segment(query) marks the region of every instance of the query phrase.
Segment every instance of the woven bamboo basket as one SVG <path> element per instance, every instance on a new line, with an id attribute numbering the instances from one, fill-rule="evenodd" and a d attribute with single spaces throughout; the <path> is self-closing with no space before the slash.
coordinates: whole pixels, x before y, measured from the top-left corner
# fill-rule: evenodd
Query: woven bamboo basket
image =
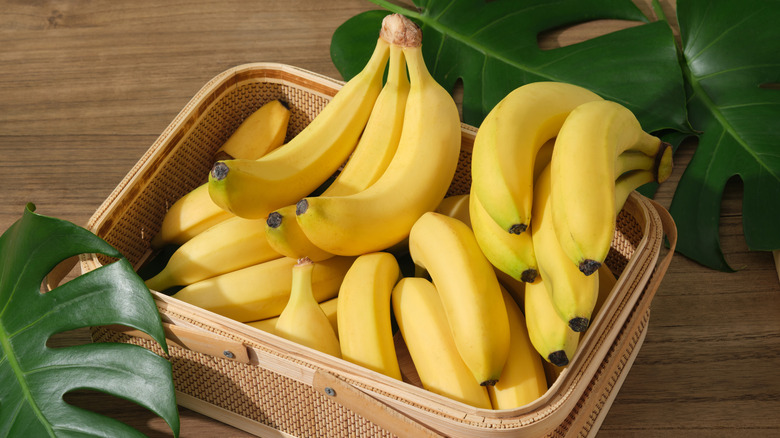
<path id="1" fill-rule="evenodd" d="M 153 291 L 170 346 L 168 356 L 144 334 L 119 327 L 96 327 L 91 330 L 94 341 L 133 343 L 155 351 L 171 360 L 179 404 L 259 436 L 328 437 L 450 436 L 467 437 L 540 437 L 589 436 L 596 432 L 644 340 L 649 319 L 651 301 L 671 258 L 677 237 L 673 222 L 666 209 L 634 192 L 618 217 L 616 234 L 606 263 L 618 278 L 617 284 L 581 341 L 579 351 L 543 397 L 519 409 L 494 411 L 474 408 L 422 389 L 418 383 L 398 381 Z M 149 242 L 158 230 L 165 213 L 175 200 L 205 181 L 216 151 L 245 117 L 271 99 L 281 98 L 291 105 L 290 138 L 307 125 L 344 83 L 285 64 L 255 63 L 234 67 L 213 78 L 193 97 L 90 219 L 87 228 L 120 250 L 134 265 L 141 266 L 152 254 Z M 466 193 L 470 185 L 470 156 L 476 129 L 463 124 L 460 164 L 448 194 Z M 81 255 L 80 270 L 86 273 L 111 261 L 100 255 Z M 402 368 L 411 366 L 410 361 L 402 361 Z M 665 236 L 670 248 L 663 246 Z"/>

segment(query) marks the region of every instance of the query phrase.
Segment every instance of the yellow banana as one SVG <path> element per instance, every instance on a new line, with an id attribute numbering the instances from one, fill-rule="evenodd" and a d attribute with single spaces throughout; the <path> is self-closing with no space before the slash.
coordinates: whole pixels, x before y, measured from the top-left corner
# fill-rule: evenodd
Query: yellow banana
<path id="1" fill-rule="evenodd" d="M 305 198 L 298 202 L 297 219 L 304 232 L 313 244 L 333 254 L 354 255 L 383 250 L 405 239 L 414 222 L 425 212 L 434 210 L 444 198 L 456 169 L 460 152 L 461 130 L 457 107 L 451 95 L 435 81 L 425 66 L 419 41 L 420 31 L 411 21 L 398 14 L 386 16 L 383 27 L 390 29 L 390 33 L 417 40 L 413 45 L 403 47 L 410 78 L 410 88 L 405 110 L 403 128 L 396 153 L 386 170 L 378 180 L 365 190 L 348 196 L 328 197 L 324 196 Z M 394 41 L 399 46 L 404 42 Z"/>
<path id="2" fill-rule="evenodd" d="M 179 199 L 169 209 L 163 219 L 160 231 L 153 237 L 151 244 L 153 248 L 160 248 L 168 244 L 179 245 L 212 226 L 232 216 L 232 215 L 215 204 L 210 197 L 207 184 L 203 184 Z M 217 153 L 217 157 L 228 152 L 232 157 L 250 159 L 261 156 L 283 144 L 289 120 L 289 109 L 279 101 L 271 101 L 262 106 L 245 120 L 228 139 Z"/>
<path id="3" fill-rule="evenodd" d="M 415 277 L 409 277 L 400 279 L 392 293 L 392 305 L 399 328 L 423 387 L 427 390 L 478 408 L 491 409 L 490 398 L 486 388 L 480 385 L 462 359 L 455 344 L 437 288 L 427 279 Z"/>
<path id="4" fill-rule="evenodd" d="M 469 200 L 469 204 L 471 223 L 474 235 L 482 251 L 489 261 L 498 269 L 517 280 L 525 282 L 531 282 L 535 280 L 538 271 L 533 242 L 530 233 L 525 232 L 520 234 L 508 233 L 496 223 L 482 204 L 472 185 Z"/>
<path id="5" fill-rule="evenodd" d="M 521 86 L 511 92 L 490 111 L 480 126 L 474 142 L 472 160 L 472 191 L 476 193 L 486 210 L 502 229 L 515 234 L 522 233 L 530 225 L 533 193 L 533 171 L 538 151 L 546 142 L 556 136 L 567 115 L 580 104 L 601 99 L 598 95 L 582 87 L 560 82 L 535 82 Z"/>
<path id="6" fill-rule="evenodd" d="M 283 143 L 286 137 L 290 114 L 289 106 L 278 98 L 264 104 L 242 121 L 236 130 L 217 151 L 215 155 L 216 160 L 237 158 L 248 159 L 258 159 Z"/>
<path id="7" fill-rule="evenodd" d="M 527 404 L 541 397 L 547 390 L 547 381 L 541 358 L 531 343 L 528 334 L 525 319 L 519 307 L 507 291 L 503 289 L 503 297 L 509 318 L 511 343 L 510 352 L 500 378 L 497 384 L 488 388 L 493 409 L 513 409 Z"/>
<path id="8" fill-rule="evenodd" d="M 551 301 L 542 275 L 535 283 L 525 283 L 525 297 L 524 301 L 526 325 L 530 341 L 538 353 L 548 362 L 559 367 L 566 366 L 573 357 L 579 343 L 580 334 L 571 330 L 567 322 L 560 318 Z"/>
<path id="9" fill-rule="evenodd" d="M 341 171 L 320 196 L 344 196 L 359 192 L 374 183 L 385 171 L 397 148 L 403 125 L 404 110 L 409 90 L 409 85 L 402 48 L 396 45 L 391 45 L 387 80 L 375 103 L 365 128 L 355 149 Z M 269 241 L 273 248 L 285 256 L 298 258 L 306 256 L 317 261 L 333 255 L 311 243 L 300 228 L 295 217 L 295 204 L 277 210 L 269 214 L 267 222 L 266 233 Z"/>
<path id="10" fill-rule="evenodd" d="M 307 257 L 315 262 L 324 260 L 333 256 L 333 254 L 318 247 L 311 242 L 300 227 L 295 217 L 296 205 L 292 204 L 287 206 L 280 208 L 270 213 L 265 221 L 264 228 L 265 237 L 272 248 L 276 251 L 285 256 L 293 258 L 298 258 Z"/>
<path id="11" fill-rule="evenodd" d="M 391 320 L 391 295 L 393 288 L 400 278 L 400 268 L 394 256 L 386 252 L 375 252 L 358 256 L 347 273 L 340 288 L 337 315 L 342 358 L 380 373 L 401 380 L 402 378 L 394 344 Z"/>
<path id="12" fill-rule="evenodd" d="M 556 232 L 562 248 L 574 264 L 586 275 L 594 274 L 606 257 L 614 234 L 616 214 L 615 198 L 616 158 L 626 150 L 638 151 L 650 156 L 657 156 L 664 147 L 660 139 L 643 131 L 634 114 L 625 107 L 615 102 L 602 100 L 584 103 L 573 110 L 566 119 L 559 131 L 551 163 L 552 184 L 551 205 Z"/>
<path id="13" fill-rule="evenodd" d="M 366 124 L 377 96 L 381 90 L 385 68 L 389 55 L 389 44 L 379 37 L 373 54 L 361 72 L 346 83 L 308 126 L 285 145 L 256 160 L 244 160 L 240 159 L 217 161 L 209 174 L 209 193 L 214 203 L 238 216 L 249 218 L 264 218 L 273 210 L 293 203 L 315 190 L 343 164 L 354 149 Z"/>
<path id="14" fill-rule="evenodd" d="M 328 318 L 321 308 L 315 297 L 313 289 L 313 272 L 316 265 L 310 259 L 302 258 L 292 267 L 291 284 L 291 290 L 289 300 L 278 318 L 274 332 L 278 336 L 336 357 L 341 357 L 339 341 L 332 327 Z"/>
<path id="15" fill-rule="evenodd" d="M 146 286 L 153 290 L 162 291 L 174 286 L 187 285 L 208 278 L 281 257 L 279 253 L 273 250 L 266 240 L 262 222 L 236 217 L 232 217 L 194 236 L 176 249 L 161 272 L 146 281 Z"/>
<path id="16" fill-rule="evenodd" d="M 338 338 L 337 325 L 337 318 L 338 296 L 319 303 L 320 307 L 327 317 Z M 275 333 L 276 324 L 279 318 L 277 315 L 276 317 L 268 318 L 256 321 L 245 323 L 258 329 L 271 333 Z"/>
<path id="17" fill-rule="evenodd" d="M 427 271 L 440 294 L 458 351 L 476 379 L 483 385 L 493 385 L 498 381 L 509 351 L 510 340 L 509 323 L 499 284 L 492 266 L 482 253 L 470 228 L 459 220 L 434 212 L 427 212 L 412 227 L 409 237 L 409 250 L 414 264 Z"/>
<path id="18" fill-rule="evenodd" d="M 240 322 L 249 322 L 279 316 L 289 299 L 292 281 L 291 276 L 292 267 L 297 263 L 295 259 L 283 257 L 190 284 L 175 293 L 173 297 Z M 335 297 L 345 274 L 355 257 L 334 257 L 316 264 L 312 276 L 315 299 L 319 302 Z"/>
<path id="19" fill-rule="evenodd" d="M 531 232 L 540 274 L 549 292 L 551 300 L 561 319 L 566 320 L 573 331 L 578 332 L 585 331 L 589 325 L 592 314 L 598 295 L 598 273 L 586 276 L 571 262 L 561 247 L 554 225 L 550 198 L 551 176 L 550 165 L 541 174 L 535 185 L 533 212 L 534 225 Z"/>

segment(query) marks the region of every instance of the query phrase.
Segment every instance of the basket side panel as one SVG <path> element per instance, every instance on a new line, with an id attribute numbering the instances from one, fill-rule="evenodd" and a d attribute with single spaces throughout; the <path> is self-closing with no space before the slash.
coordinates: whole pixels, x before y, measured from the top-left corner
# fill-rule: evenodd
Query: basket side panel
<path id="1" fill-rule="evenodd" d="M 153 341 L 99 327 L 93 329 L 93 337 L 96 342 L 118 342 L 139 345 L 165 357 L 172 363 L 175 389 L 217 407 L 228 410 L 246 418 L 298 437 L 328 437 L 339 438 L 362 437 L 392 437 L 393 435 L 360 416 L 319 394 L 313 387 L 257 366 L 240 363 L 199 353 L 173 345 L 169 345 L 169 355 L 165 355 L 161 348 Z"/>

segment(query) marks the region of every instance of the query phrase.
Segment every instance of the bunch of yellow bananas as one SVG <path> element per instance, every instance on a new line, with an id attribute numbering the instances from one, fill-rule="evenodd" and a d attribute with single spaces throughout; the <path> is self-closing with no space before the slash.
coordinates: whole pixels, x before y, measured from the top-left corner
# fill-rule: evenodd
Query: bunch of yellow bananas
<path id="1" fill-rule="evenodd" d="M 185 196 L 170 208 L 152 246 L 180 245 L 162 272 L 146 282 L 154 290 L 183 286 L 174 297 L 399 380 L 409 377 L 400 367 L 396 348 L 402 338 L 422 387 L 470 405 L 488 409 L 512 409 L 538 399 L 548 388 L 546 372 L 554 374 L 569 363 L 584 330 L 616 280 L 603 263 L 610 246 L 616 215 L 632 190 L 647 182 L 665 180 L 671 169 L 671 147 L 643 132 L 630 111 L 577 86 L 553 82 L 534 83 L 516 89 L 490 112 L 476 135 L 471 166 L 471 192 L 445 198 L 460 158 L 461 129 L 458 109 L 451 95 L 432 78 L 423 60 L 420 28 L 404 17 L 394 13 L 385 17 L 373 54 L 361 72 L 345 84 L 305 129 L 283 145 L 285 135 L 267 136 L 261 151 L 245 146 L 252 136 L 242 123 L 209 173 L 208 182 Z M 287 120 L 268 111 L 253 126 L 268 132 L 285 131 Z M 416 272 L 404 277 L 399 264 L 398 249 L 407 250 Z"/>

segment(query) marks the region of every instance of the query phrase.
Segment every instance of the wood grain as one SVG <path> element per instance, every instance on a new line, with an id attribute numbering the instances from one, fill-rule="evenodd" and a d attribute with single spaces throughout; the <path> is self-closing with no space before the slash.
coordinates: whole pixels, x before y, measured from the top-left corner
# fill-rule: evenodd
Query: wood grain
<path id="1" fill-rule="evenodd" d="M 35 202 L 38 212 L 83 224 L 197 90 L 215 75 L 235 65 L 258 61 L 283 62 L 339 78 L 329 56 L 330 36 L 339 25 L 359 12 L 377 8 L 366 0 L 327 2 L 300 0 L 286 2 L 233 0 L 155 1 L 1 0 L 0 9 L 0 230 L 4 230 L 19 218 L 26 202 Z M 600 429 L 599 437 L 697 437 L 780 436 L 780 285 L 771 252 L 749 252 L 741 233 L 741 186 L 735 182 L 726 188 L 721 215 L 721 242 L 728 261 L 738 272 L 724 273 L 707 269 L 677 253 L 653 302 L 649 333 L 626 380 Z M 126 421 L 150 436 L 171 436 L 166 425 L 152 414 L 121 400 L 88 391 L 68 395 L 68 401 Z M 183 408 L 181 437 L 250 435 Z M 547 35 L 543 45 L 563 45 L 631 23 L 605 22 L 564 29 Z M 661 187 L 656 199 L 668 207 L 684 167 L 696 149 L 691 142 L 677 151 L 675 175 Z M 85 331 L 78 330 L 60 335 L 53 342 L 64 345 L 89 341 Z M 673 12 L 673 5 L 664 0 L 664 9 Z"/>

